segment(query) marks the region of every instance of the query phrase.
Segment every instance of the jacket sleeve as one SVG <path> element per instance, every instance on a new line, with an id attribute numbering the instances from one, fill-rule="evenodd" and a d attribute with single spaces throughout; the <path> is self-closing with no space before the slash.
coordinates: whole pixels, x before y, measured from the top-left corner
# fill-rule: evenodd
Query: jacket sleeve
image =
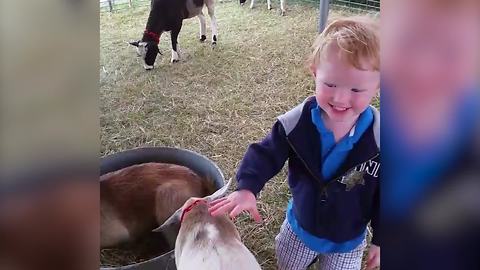
<path id="1" fill-rule="evenodd" d="M 373 231 L 372 243 L 377 246 L 380 246 L 381 242 L 381 238 L 380 219 L 380 188 L 378 187 L 374 196 L 373 208 L 374 206 L 373 213 L 371 222 L 371 226 Z"/>
<path id="2" fill-rule="evenodd" d="M 247 189 L 256 195 L 260 192 L 268 180 L 275 176 L 283 167 L 289 155 L 289 145 L 287 141 L 285 131 L 281 123 L 277 121 L 270 132 L 261 142 L 252 144 L 249 146 L 237 172 L 236 177 L 238 182 L 238 186 L 237 190 Z"/>

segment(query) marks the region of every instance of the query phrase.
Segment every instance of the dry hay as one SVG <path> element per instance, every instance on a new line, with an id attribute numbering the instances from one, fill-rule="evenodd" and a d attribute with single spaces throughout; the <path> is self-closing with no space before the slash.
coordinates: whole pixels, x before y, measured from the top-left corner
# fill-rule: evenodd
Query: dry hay
<path id="1" fill-rule="evenodd" d="M 304 66 L 305 57 L 316 35 L 317 21 L 317 9 L 303 5 L 289 5 L 286 17 L 279 16 L 278 3 L 273 3 L 274 10 L 268 11 L 265 3 L 257 3 L 255 9 L 251 10 L 246 6 L 240 7 L 237 1 L 217 3 L 216 12 L 219 28 L 219 39 L 217 47 L 212 51 L 208 41 L 202 44 L 198 40 L 198 20 L 194 18 L 185 21 L 179 39 L 181 62 L 170 65 L 170 42 L 168 33 L 161 37 L 160 50 L 164 55 L 157 58 L 156 68 L 149 72 L 145 71 L 133 48 L 128 46 L 125 41 L 140 38 L 148 15 L 148 7 L 119 13 L 102 13 L 100 23 L 101 40 L 100 44 L 101 154 L 104 155 L 141 146 L 172 146 L 190 149 L 206 155 L 219 165 L 227 178 L 232 177 L 249 143 L 260 140 L 268 133 L 277 116 L 292 108 L 314 92 L 314 83 Z M 263 219 L 262 224 L 256 224 L 243 214 L 235 222 L 246 245 L 253 252 L 263 269 L 275 269 L 274 239 L 285 216 L 286 205 L 290 197 L 284 170 L 266 185 L 258 200 L 258 207 Z M 211 30 L 207 15 L 207 33 Z"/>
<path id="2" fill-rule="evenodd" d="M 142 262 L 164 254 L 171 250 L 163 236 L 159 233 L 150 233 L 145 236 L 132 243 L 127 243 L 114 247 L 101 249 L 100 258 L 100 265 L 103 267 L 117 267 Z"/>

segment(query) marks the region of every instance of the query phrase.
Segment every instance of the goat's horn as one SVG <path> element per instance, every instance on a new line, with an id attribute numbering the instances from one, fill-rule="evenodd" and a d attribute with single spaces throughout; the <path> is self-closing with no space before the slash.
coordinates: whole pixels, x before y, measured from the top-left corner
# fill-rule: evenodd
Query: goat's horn
<path id="1" fill-rule="evenodd" d="M 154 232 L 160 232 L 166 227 L 168 227 L 173 224 L 179 223 L 181 218 L 182 208 L 179 208 L 162 224 L 158 227 L 155 229 L 151 231 Z"/>
<path id="2" fill-rule="evenodd" d="M 229 188 L 232 183 L 232 178 L 230 178 L 227 184 L 223 186 L 223 187 L 212 194 L 203 198 L 207 200 L 208 201 L 212 201 L 214 200 L 222 197 L 225 196 L 225 195 Z"/>

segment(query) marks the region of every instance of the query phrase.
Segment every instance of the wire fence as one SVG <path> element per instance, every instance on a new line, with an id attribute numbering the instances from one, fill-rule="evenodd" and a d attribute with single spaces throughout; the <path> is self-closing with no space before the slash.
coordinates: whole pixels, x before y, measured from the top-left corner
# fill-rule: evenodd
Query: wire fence
<path id="1" fill-rule="evenodd" d="M 123 10 L 142 6 L 146 6 L 150 5 L 151 0 L 100 0 L 100 12 L 111 12 Z M 352 9 L 366 11 L 364 10 L 376 11 L 380 11 L 380 0 L 330 0 L 330 5 Z M 318 6 L 319 0 L 294 0 L 290 2 L 310 4 Z M 289 1 L 287 0 L 287 6 Z"/>
<path id="2" fill-rule="evenodd" d="M 137 7 L 146 6 L 150 5 L 151 1 L 152 0 L 100 0 L 100 12 L 112 12 L 117 11 L 124 10 Z"/>
<path id="3" fill-rule="evenodd" d="M 331 0 L 331 5 L 338 6 L 346 7 L 354 9 L 363 10 L 369 10 L 380 11 L 380 0 Z"/>

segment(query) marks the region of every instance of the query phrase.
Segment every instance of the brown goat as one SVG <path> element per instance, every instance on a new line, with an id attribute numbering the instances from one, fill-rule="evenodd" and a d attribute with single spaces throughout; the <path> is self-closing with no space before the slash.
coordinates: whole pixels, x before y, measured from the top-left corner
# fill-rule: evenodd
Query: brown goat
<path id="1" fill-rule="evenodd" d="M 146 163 L 132 166 L 101 176 L 100 189 L 101 202 L 100 206 L 101 220 L 101 247 L 113 246 L 125 241 L 129 241 L 149 232 L 167 219 L 191 197 L 203 197 L 212 193 L 216 190 L 213 181 L 205 180 L 186 167 L 172 164 L 158 163 Z"/>

